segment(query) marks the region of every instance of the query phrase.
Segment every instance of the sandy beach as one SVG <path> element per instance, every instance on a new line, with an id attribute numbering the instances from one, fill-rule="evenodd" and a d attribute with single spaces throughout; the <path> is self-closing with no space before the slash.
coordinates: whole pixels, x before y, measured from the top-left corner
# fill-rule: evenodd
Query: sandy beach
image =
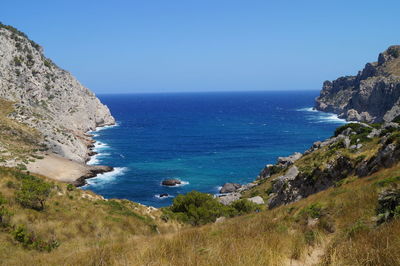
<path id="1" fill-rule="evenodd" d="M 92 166 L 76 162 L 62 157 L 54 154 L 48 154 L 50 155 L 45 155 L 43 159 L 40 159 L 27 165 L 27 170 L 33 173 L 39 174 L 55 180 L 68 183 L 72 183 L 79 186 L 84 184 L 84 180 L 95 176 L 100 173 L 105 172 L 112 171 L 112 167 L 100 166 Z"/>

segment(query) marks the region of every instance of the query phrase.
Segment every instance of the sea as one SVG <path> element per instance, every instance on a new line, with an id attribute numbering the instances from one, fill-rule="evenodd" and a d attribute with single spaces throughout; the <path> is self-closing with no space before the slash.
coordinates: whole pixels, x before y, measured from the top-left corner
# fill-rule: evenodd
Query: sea
<path id="1" fill-rule="evenodd" d="M 87 180 L 88 184 L 82 188 L 91 190 L 107 198 L 127 199 L 147 205 L 158 207 L 170 205 L 177 195 L 195 190 L 218 195 L 220 187 L 226 182 L 247 183 L 254 181 L 266 164 L 275 163 L 278 156 L 287 156 L 295 152 L 304 152 L 316 141 L 325 139 L 331 136 L 336 128 L 346 122 L 335 115 L 317 111 L 312 108 L 319 91 L 269 91 L 261 92 L 167 93 L 163 94 L 110 94 L 98 95 L 101 101 L 109 107 L 117 122 L 116 125 L 99 128 L 92 133 L 96 141 L 95 150 L 98 154 L 92 157 L 88 164 L 113 166 L 115 170 Z M 166 187 L 161 184 L 164 179 L 181 179 L 181 185 L 174 187 Z M 166 192 L 169 197 L 159 197 Z"/>

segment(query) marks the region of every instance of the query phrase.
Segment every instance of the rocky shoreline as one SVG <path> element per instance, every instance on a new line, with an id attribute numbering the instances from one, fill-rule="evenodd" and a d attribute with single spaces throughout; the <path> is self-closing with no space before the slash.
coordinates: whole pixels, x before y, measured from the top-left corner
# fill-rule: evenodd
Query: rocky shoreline
<path id="1" fill-rule="evenodd" d="M 319 97 L 316 98 L 315 106 L 317 110 L 338 114 L 339 118 L 343 118 L 349 121 L 357 121 L 370 123 L 385 122 L 389 122 L 400 116 L 400 81 L 399 76 L 400 74 L 398 66 L 400 62 L 400 46 L 391 46 L 385 51 L 379 54 L 377 62 L 367 63 L 362 71 L 359 71 L 357 75 L 341 77 L 332 81 L 325 81 Z"/>

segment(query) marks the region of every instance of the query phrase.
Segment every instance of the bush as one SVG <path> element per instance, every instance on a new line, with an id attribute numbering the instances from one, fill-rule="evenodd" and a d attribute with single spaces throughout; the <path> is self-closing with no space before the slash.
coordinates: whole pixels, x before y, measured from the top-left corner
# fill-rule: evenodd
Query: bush
<path id="1" fill-rule="evenodd" d="M 59 246 L 59 244 L 55 239 L 47 241 L 44 241 L 36 237 L 34 233 L 28 232 L 26 228 L 24 226 L 20 225 L 15 228 L 11 233 L 15 240 L 20 243 L 25 247 L 28 248 L 32 248 L 41 251 L 47 251 L 49 252 Z"/>
<path id="2" fill-rule="evenodd" d="M 6 200 L 0 192 L 0 226 L 2 226 L 7 225 L 6 220 L 6 218 L 11 216 L 11 213 L 4 207 L 6 206 L 1 206 L 8 202 Z"/>
<path id="3" fill-rule="evenodd" d="M 196 191 L 192 191 L 184 195 L 179 195 L 173 200 L 173 204 L 168 208 L 175 216 L 179 220 L 189 223 L 193 225 L 200 225 L 208 223 L 213 222 L 219 217 L 224 216 L 232 216 L 232 207 L 225 206 L 212 196 L 208 194 L 202 193 Z"/>
<path id="4" fill-rule="evenodd" d="M 74 185 L 70 184 L 68 184 L 66 188 L 67 188 L 67 191 L 74 191 L 75 189 Z"/>
<path id="5" fill-rule="evenodd" d="M 22 179 L 22 182 L 20 190 L 16 191 L 15 196 L 17 201 L 24 207 L 33 209 L 38 210 L 43 210 L 45 206 L 45 203 L 50 194 L 51 189 L 51 185 L 38 178 L 32 176 L 28 176 L 29 178 Z"/>
<path id="6" fill-rule="evenodd" d="M 246 199 L 241 199 L 234 202 L 233 202 L 231 206 L 236 210 L 239 215 L 249 213 L 259 209 L 259 207 L 257 204 Z"/>
<path id="7" fill-rule="evenodd" d="M 340 127 L 335 130 L 335 138 L 348 128 L 351 128 L 357 135 L 362 134 L 369 134 L 372 130 L 372 129 L 360 123 L 350 123 Z"/>
<path id="8" fill-rule="evenodd" d="M 302 210 L 301 209 L 300 215 L 303 216 L 310 217 L 315 219 L 316 218 L 321 218 L 319 217 L 323 216 L 323 208 L 321 204 L 317 203 L 314 203 L 306 207 Z"/>

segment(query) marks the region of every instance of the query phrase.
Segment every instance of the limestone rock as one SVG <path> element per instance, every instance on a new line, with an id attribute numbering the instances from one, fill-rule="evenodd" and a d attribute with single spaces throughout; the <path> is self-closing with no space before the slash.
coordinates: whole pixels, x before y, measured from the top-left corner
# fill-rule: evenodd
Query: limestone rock
<path id="1" fill-rule="evenodd" d="M 236 193 L 229 193 L 229 194 L 218 197 L 219 202 L 220 202 L 225 205 L 228 205 L 235 201 L 240 199 L 241 195 L 242 194 L 238 193 L 234 192 Z"/>
<path id="2" fill-rule="evenodd" d="M 316 100 L 316 109 L 323 111 L 336 113 L 341 117 L 350 121 L 373 122 L 391 121 L 400 115 L 400 81 L 399 77 L 400 69 L 400 57 L 398 56 L 400 51 L 400 46 L 391 46 L 384 52 L 379 55 L 378 62 L 366 64 L 365 68 L 355 76 L 351 76 L 341 77 L 333 81 L 328 81 L 324 82 L 320 95 Z"/>
<path id="3" fill-rule="evenodd" d="M 80 162 L 85 162 L 88 157 L 88 149 L 91 139 L 85 133 L 97 127 L 114 124 L 115 120 L 106 106 L 102 104 L 94 94 L 81 84 L 68 72 L 60 68 L 49 59 L 44 56 L 42 48 L 25 36 L 11 32 L 0 25 L 0 97 L 14 102 L 15 112 L 11 113 L 12 118 L 38 130 L 44 136 L 45 142 L 50 151 L 69 159 Z"/>
<path id="4" fill-rule="evenodd" d="M 265 203 L 262 197 L 258 196 L 253 197 L 247 199 L 247 200 L 256 204 L 263 205 L 261 204 L 265 204 Z"/>
<path id="5" fill-rule="evenodd" d="M 220 193 L 231 193 L 237 191 L 241 186 L 240 184 L 234 183 L 225 183 L 221 189 L 220 188 Z"/>
<path id="6" fill-rule="evenodd" d="M 278 161 L 277 164 L 283 167 L 287 167 L 291 165 L 296 161 L 302 157 L 302 154 L 297 152 L 295 152 L 295 153 L 289 156 L 285 157 L 278 157 Z"/>

